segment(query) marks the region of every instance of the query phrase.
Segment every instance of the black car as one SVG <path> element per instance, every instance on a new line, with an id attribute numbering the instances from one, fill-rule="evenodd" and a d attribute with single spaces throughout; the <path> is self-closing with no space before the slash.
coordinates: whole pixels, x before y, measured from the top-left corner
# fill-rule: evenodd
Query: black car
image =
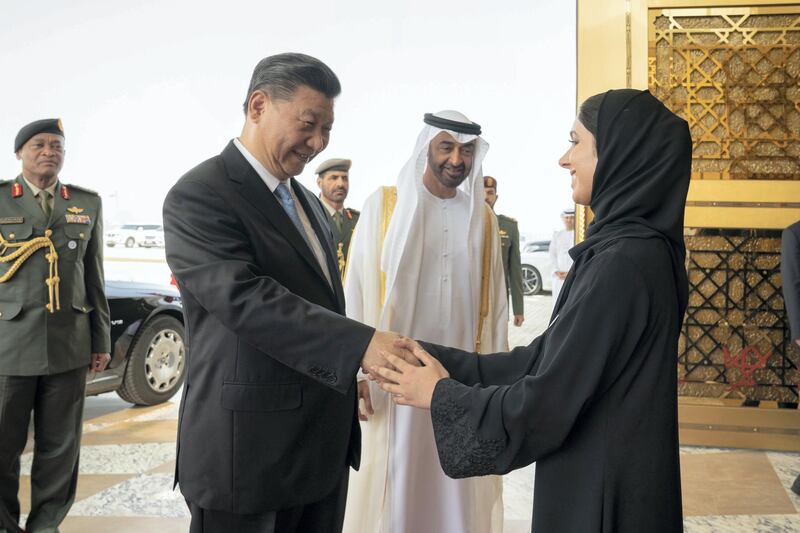
<path id="1" fill-rule="evenodd" d="M 95 395 L 115 390 L 122 399 L 138 405 L 152 405 L 166 401 L 180 389 L 185 377 L 185 335 L 181 301 L 179 291 L 171 285 L 159 285 L 135 282 L 112 281 L 106 280 L 106 294 L 110 309 L 112 357 L 107 369 L 100 373 L 88 373 L 86 395 Z"/>

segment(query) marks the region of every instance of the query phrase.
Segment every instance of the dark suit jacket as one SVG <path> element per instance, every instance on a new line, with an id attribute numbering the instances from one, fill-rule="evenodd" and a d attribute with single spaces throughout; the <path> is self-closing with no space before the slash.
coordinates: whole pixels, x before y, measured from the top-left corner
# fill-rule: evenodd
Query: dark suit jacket
<path id="1" fill-rule="evenodd" d="M 786 310 L 791 332 L 791 337 L 793 341 L 800 338 L 800 220 L 783 230 L 782 238 L 781 263 L 782 285 Z"/>
<path id="2" fill-rule="evenodd" d="M 329 285 L 309 247 L 275 197 L 232 142 L 221 154 L 204 162 L 184 175 L 167 195 L 163 210 L 167 260 L 179 284 L 186 321 L 187 347 L 187 374 L 179 423 L 176 479 L 185 498 L 201 507 L 245 514 L 286 508 L 318 501 L 332 491 L 350 466 L 359 467 L 360 431 L 356 418 L 356 372 L 374 329 L 344 317 L 344 301 L 325 213 L 317 198 L 293 179 L 292 185 L 324 248 L 334 286 Z"/>

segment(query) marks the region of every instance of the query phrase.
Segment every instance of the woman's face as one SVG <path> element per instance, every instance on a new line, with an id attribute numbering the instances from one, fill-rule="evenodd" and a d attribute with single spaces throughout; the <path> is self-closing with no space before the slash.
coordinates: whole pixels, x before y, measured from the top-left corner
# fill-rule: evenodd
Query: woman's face
<path id="1" fill-rule="evenodd" d="M 569 170 L 572 179 L 571 184 L 573 191 L 573 201 L 580 205 L 589 205 L 592 193 L 593 178 L 597 162 L 597 156 L 594 136 L 577 118 L 570 133 L 570 140 L 571 146 L 558 162 L 560 166 Z"/>

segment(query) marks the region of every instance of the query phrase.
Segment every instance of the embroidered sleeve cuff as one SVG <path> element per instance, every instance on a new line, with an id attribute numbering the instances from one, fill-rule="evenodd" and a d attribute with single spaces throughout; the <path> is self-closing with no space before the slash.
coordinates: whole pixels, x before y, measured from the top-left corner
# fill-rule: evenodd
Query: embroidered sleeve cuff
<path id="1" fill-rule="evenodd" d="M 434 432 L 440 463 L 445 473 L 452 478 L 463 478 L 497 473 L 496 460 L 505 447 L 504 439 L 484 439 L 478 436 L 477 430 L 469 415 L 469 404 L 472 388 L 451 379 L 443 379 L 438 382 L 434 391 L 431 406 L 431 413 Z"/>

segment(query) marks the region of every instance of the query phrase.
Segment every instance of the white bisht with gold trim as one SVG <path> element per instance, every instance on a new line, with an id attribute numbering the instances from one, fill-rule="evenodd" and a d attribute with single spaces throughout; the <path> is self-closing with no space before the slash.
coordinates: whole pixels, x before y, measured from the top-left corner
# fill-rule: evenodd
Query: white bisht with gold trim
<path id="1" fill-rule="evenodd" d="M 497 219 L 485 203 L 481 164 L 489 145 L 479 136 L 426 125 L 418 138 L 415 151 L 398 178 L 397 187 L 382 187 L 367 199 L 351 242 L 345 277 L 347 316 L 384 330 L 394 331 L 412 338 L 483 353 L 507 350 L 507 301 Z M 351 472 L 344 531 L 350 533 L 501 532 L 503 523 L 502 480 L 495 476 L 457 480 L 448 478 L 439 465 L 429 411 L 394 405 L 384 391 L 369 383 L 375 414 L 362 424 L 363 442 L 360 472 Z M 473 168 L 452 199 L 436 198 L 422 185 L 430 141 L 441 131 L 448 131 L 460 144 L 476 140 Z M 454 121 L 469 122 L 462 114 L 444 111 L 435 115 Z"/>

